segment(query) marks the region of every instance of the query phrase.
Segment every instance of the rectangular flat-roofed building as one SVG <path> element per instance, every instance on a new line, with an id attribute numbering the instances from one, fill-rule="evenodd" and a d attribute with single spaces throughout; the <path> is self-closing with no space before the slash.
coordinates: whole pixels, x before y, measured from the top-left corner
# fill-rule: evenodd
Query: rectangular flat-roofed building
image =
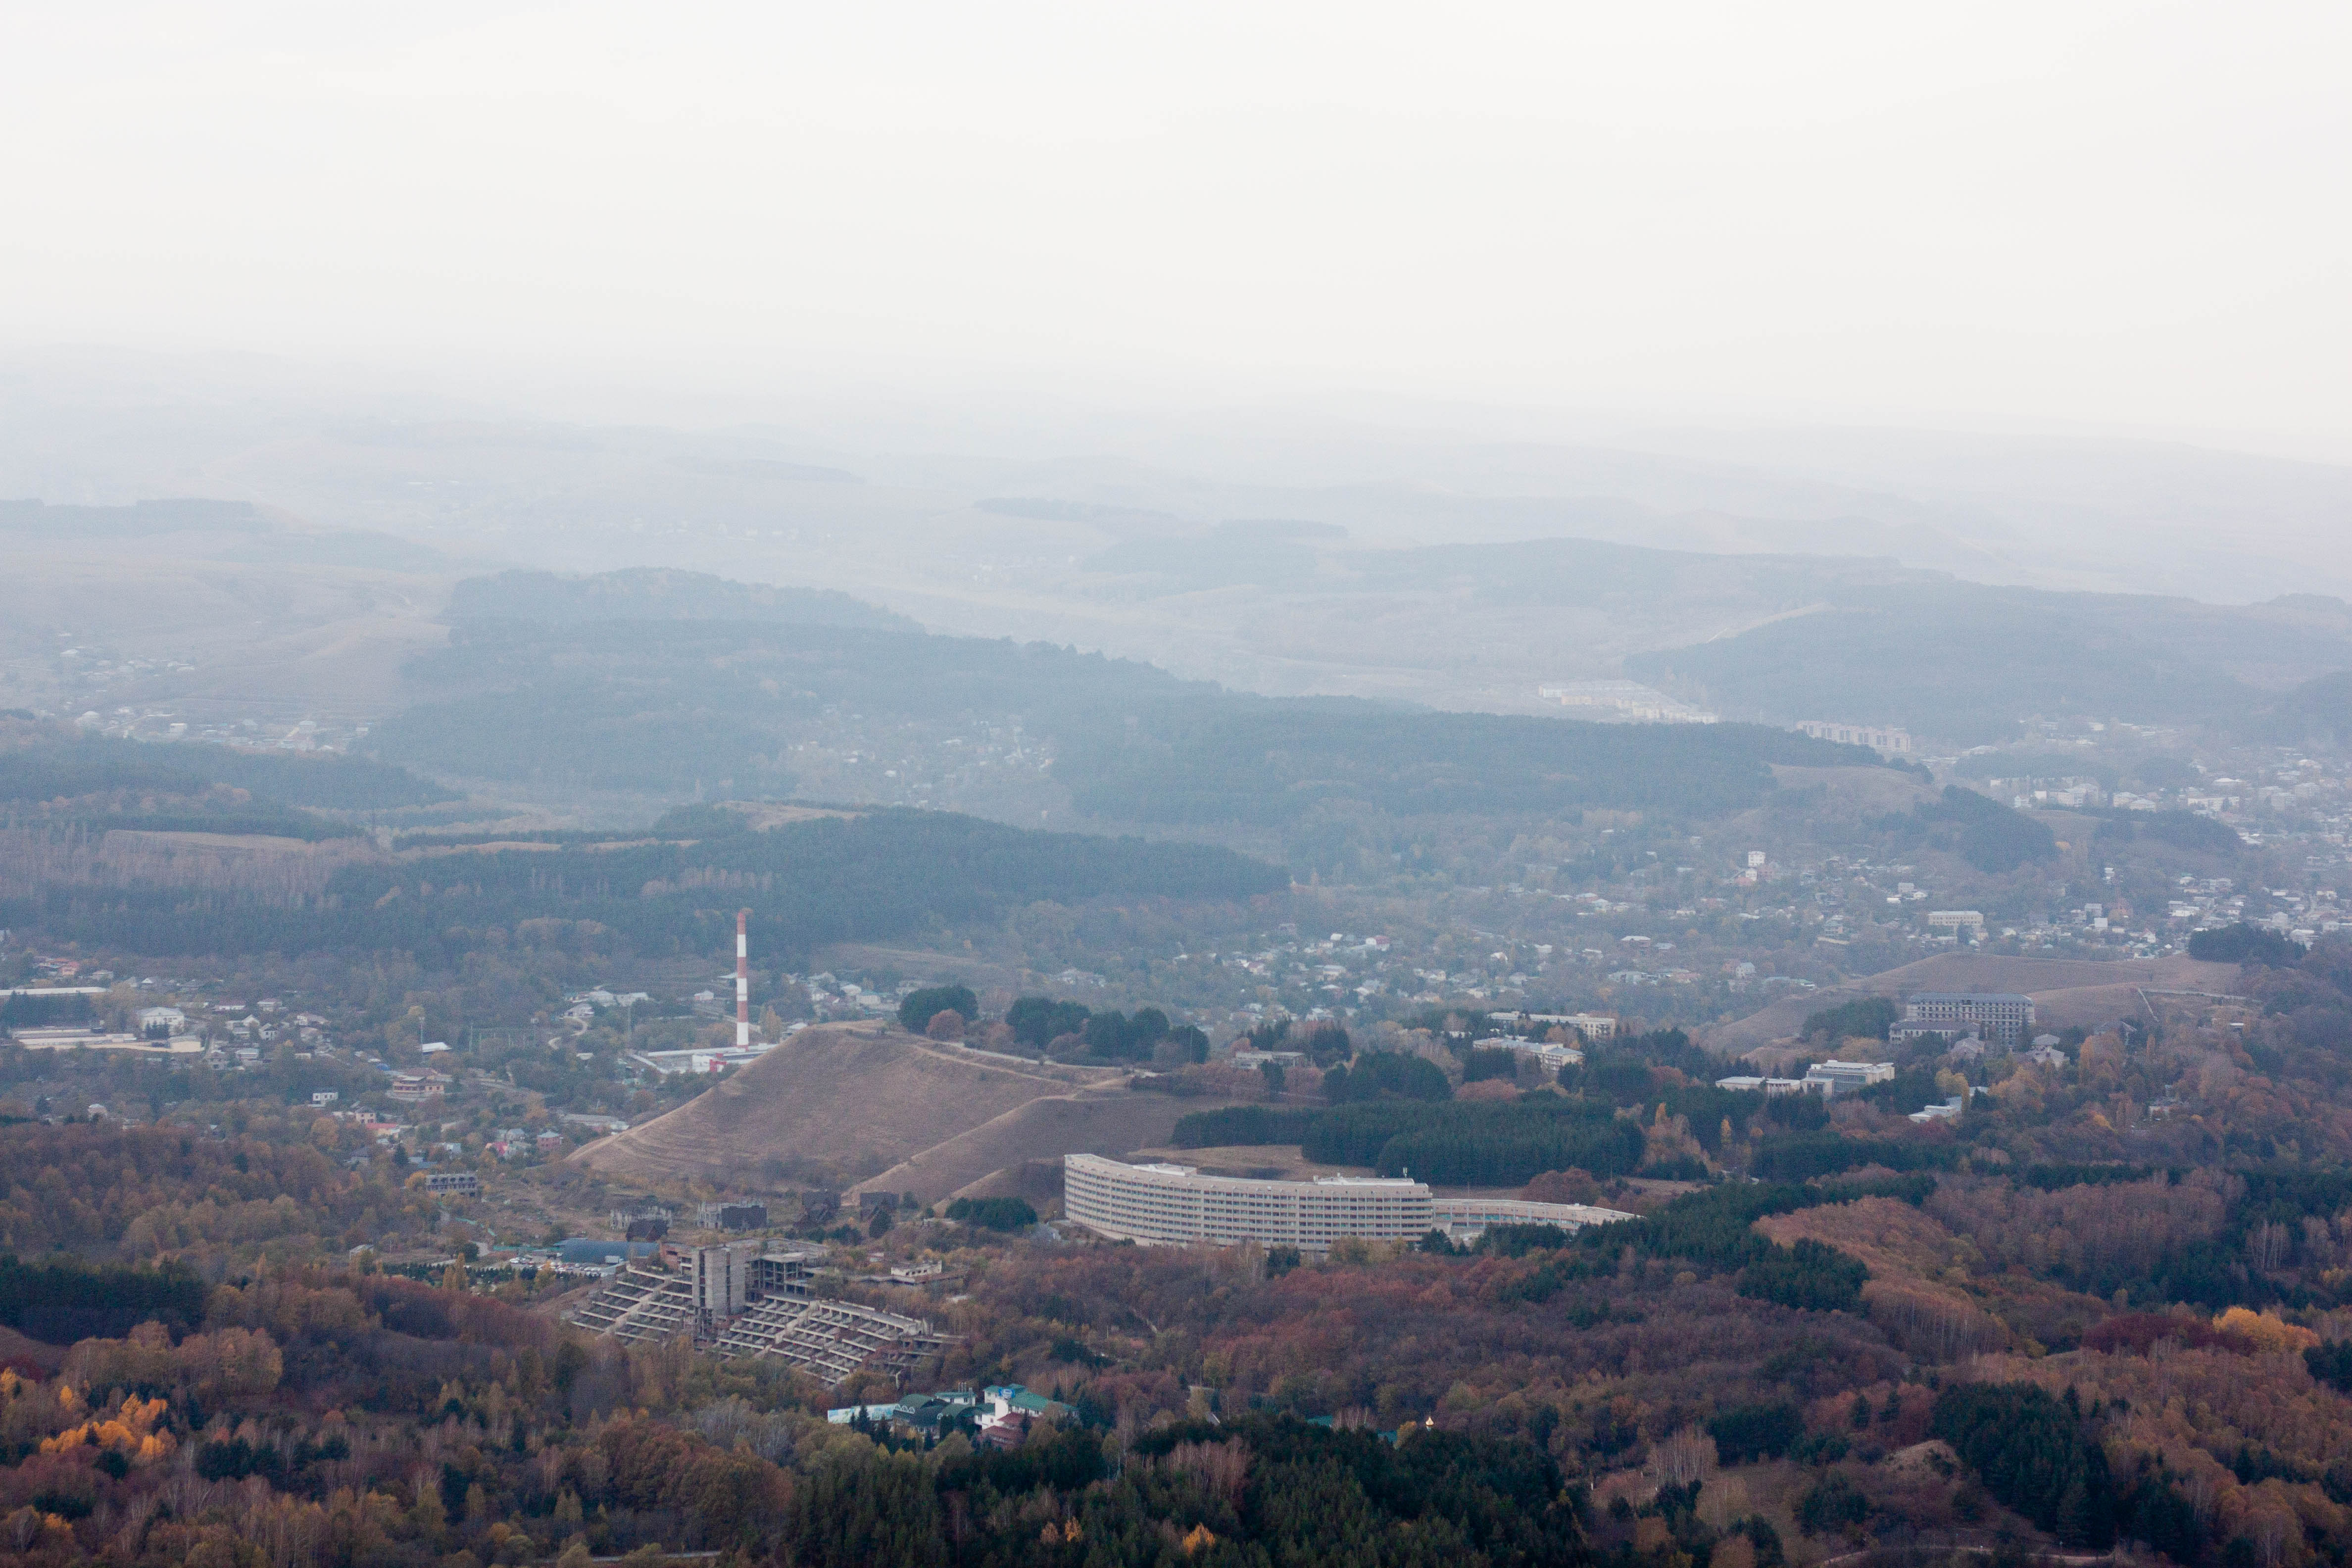
<path id="1" fill-rule="evenodd" d="M 1891 1081 L 1896 1074 L 1894 1062 L 1858 1062 L 1832 1060 L 1814 1063 L 1800 1084 L 1806 1092 L 1818 1092 L 1828 1098 L 1843 1093 L 1851 1093 L 1877 1083 Z"/>
<path id="2" fill-rule="evenodd" d="M 2031 996 L 2016 994 L 1969 993 L 1919 993 L 1906 998 L 1904 1017 L 1890 1031 L 1891 1037 L 1900 1040 L 1916 1039 L 1932 1034 L 1956 1037 L 1971 1034 L 2010 1050 L 2020 1048 L 2027 1042 L 2035 1021 L 2035 1007 Z"/>

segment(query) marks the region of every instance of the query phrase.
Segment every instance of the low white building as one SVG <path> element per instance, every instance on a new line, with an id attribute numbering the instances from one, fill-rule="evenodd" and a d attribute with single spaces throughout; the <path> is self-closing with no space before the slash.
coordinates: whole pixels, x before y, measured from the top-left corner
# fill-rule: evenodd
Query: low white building
<path id="1" fill-rule="evenodd" d="M 1798 722 L 1795 729 L 1815 738 L 1841 743 L 1867 746 L 1887 754 L 1910 754 L 1914 750 L 1914 742 L 1907 731 L 1898 727 L 1815 720 Z"/>
<path id="2" fill-rule="evenodd" d="M 1574 1047 L 1513 1037 L 1486 1043 L 1490 1047 L 1499 1045 L 1518 1053 L 1535 1057 L 1546 1070 L 1556 1072 L 1563 1067 L 1582 1065 L 1586 1054 Z"/>
<path id="3" fill-rule="evenodd" d="M 1549 1225 L 1572 1233 L 1589 1225 L 1612 1223 L 1639 1217 L 1632 1214 L 1588 1205 L 1544 1203 L 1519 1199 L 1480 1197 L 1435 1197 L 1432 1199 L 1433 1223 L 1457 1244 L 1474 1241 L 1491 1225 Z"/>
<path id="4" fill-rule="evenodd" d="M 1809 1069 L 1803 1081 L 1809 1089 L 1816 1089 L 1827 1098 L 1842 1092 L 1852 1093 L 1876 1083 L 1891 1081 L 1895 1077 L 1895 1067 L 1892 1061 L 1874 1062 L 1823 1061 L 1816 1063 Z"/>
<path id="5" fill-rule="evenodd" d="M 1801 1093 L 1817 1089 L 1819 1086 L 1809 1084 L 1806 1079 L 1739 1075 L 1716 1079 L 1716 1088 L 1735 1091 L 1762 1093 L 1769 1096 Z"/>
<path id="6" fill-rule="evenodd" d="M 24 1028 L 14 1031 L 14 1042 L 26 1049 L 51 1051 L 100 1050 L 142 1055 L 193 1056 L 202 1053 L 202 1041 L 191 1036 L 161 1040 L 131 1033 L 111 1033 L 76 1028 Z"/>
<path id="7" fill-rule="evenodd" d="M 1617 1032 L 1619 1020 L 1612 1015 L 1538 1013 L 1521 1011 L 1494 1011 L 1487 1014 L 1489 1021 L 1525 1032 L 1547 1031 L 1553 1027 L 1570 1028 L 1580 1034 L 1588 1043 L 1612 1039 Z M 1586 956 L 1598 956 L 1596 952 Z"/>

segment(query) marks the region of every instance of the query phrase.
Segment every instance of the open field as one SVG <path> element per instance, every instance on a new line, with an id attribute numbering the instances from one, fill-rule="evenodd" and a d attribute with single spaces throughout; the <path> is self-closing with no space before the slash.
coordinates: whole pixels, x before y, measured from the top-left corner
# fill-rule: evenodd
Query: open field
<path id="1" fill-rule="evenodd" d="M 1785 997 L 1751 1015 L 1706 1032 L 1701 1044 L 1730 1057 L 1795 1035 L 1810 1014 L 1848 1000 L 1873 995 L 1897 997 L 1917 991 L 2020 992 L 2035 999 L 2039 1024 L 2052 1027 L 2093 1026 L 2141 1015 L 2135 985 L 2228 993 L 2235 984 L 2239 972 L 2234 964 L 2204 963 L 2185 957 L 2109 962 L 1952 953 L 1940 954 L 1802 996 Z"/>
<path id="2" fill-rule="evenodd" d="M 1128 1091 L 1121 1088 L 1035 1100 L 921 1151 L 861 1184 L 871 1191 L 913 1192 L 926 1204 L 963 1193 L 997 1173 L 1031 1161 L 1058 1162 L 1062 1155 L 1084 1152 L 1122 1158 L 1134 1148 L 1167 1142 L 1179 1118 L 1188 1112 L 1216 1108 L 1225 1102 Z"/>
<path id="3" fill-rule="evenodd" d="M 426 549 L 376 536 L 310 529 L 284 514 L 218 502 L 162 503 L 144 509 L 16 508 L 6 518 L 12 571 L 0 584 L 0 701 L 70 712 L 160 704 L 197 726 L 208 722 L 377 720 L 408 700 L 401 667 L 413 655 L 446 644 L 447 629 L 436 619 L 461 562 Z M 153 668 L 98 682 L 89 674 L 99 659 L 191 663 L 194 668 Z"/>

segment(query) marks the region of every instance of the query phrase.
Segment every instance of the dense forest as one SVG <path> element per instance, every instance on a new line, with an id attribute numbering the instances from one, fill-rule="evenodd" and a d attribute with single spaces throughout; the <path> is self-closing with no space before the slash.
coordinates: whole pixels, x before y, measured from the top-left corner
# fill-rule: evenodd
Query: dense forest
<path id="1" fill-rule="evenodd" d="M 891 1396 L 887 1381 L 862 1376 L 829 1392 L 781 1367 L 574 1337 L 514 1283 L 488 1291 L 337 1265 L 232 1269 L 210 1286 L 184 1270 L 0 1261 L 0 1307 L 33 1294 L 116 1310 L 59 1360 L 0 1372 L 0 1529 L 23 1562 L 284 1565 L 571 1563 L 650 1548 L 724 1552 L 748 1563 L 867 1564 L 1508 1563 L 1729 1568 L 1817 1561 L 1866 1542 L 2098 1549 L 2126 1540 L 2182 1564 L 2324 1562 L 2351 1539 L 2323 1454 L 2343 1398 L 2309 1373 L 2342 1361 L 2341 1346 L 2268 1315 L 2111 1314 L 2082 1352 L 1957 1360 L 1982 1343 L 1937 1331 L 1845 1247 L 1759 1236 L 1764 1226 L 1916 1209 L 1932 1183 L 1713 1188 L 1601 1234 L 1499 1226 L 1476 1245 L 1306 1258 L 1260 1251 L 1055 1247 L 1002 1237 L 970 1204 L 951 1222 L 966 1297 L 943 1311 L 956 1336 L 933 1376 L 942 1387 L 1017 1377 L 1069 1407 L 1010 1450 L 823 1420 L 826 1404 Z M 2196 1428 L 2161 1378 L 2212 1413 Z"/>
<path id="2" fill-rule="evenodd" d="M 361 758 L 248 752 L 212 743 L 190 742 L 162 745 L 83 733 L 63 724 L 0 718 L 0 811 L 20 821 L 70 822 L 91 827 L 123 826 L 312 837 L 351 831 L 300 807 L 345 813 L 379 811 L 453 801 L 459 796 L 398 766 Z"/>
<path id="3" fill-rule="evenodd" d="M 1734 725 L 1614 725 L 1475 714 L 1401 713 L 1358 703 L 1234 704 L 1173 704 L 1131 732 L 1089 738 L 1071 747 L 1060 771 L 1081 809 L 1111 819 L 1179 823 L 1276 822 L 1349 801 L 1391 814 L 1570 812 L 1586 807 L 1649 808 L 1692 815 L 1719 814 L 1758 803 L 1772 787 L 1769 763 L 1877 764 L 1874 754 L 1786 731 Z"/>
<path id="4" fill-rule="evenodd" d="M 31 889 L 0 901 L 0 924 L 40 927 L 60 937 L 155 954 L 400 951 L 438 968 L 532 921 L 591 923 L 648 953 L 702 952 L 723 945 L 738 908 L 751 909 L 764 951 L 788 956 L 821 942 L 917 931 L 1039 900 L 1076 900 L 1112 893 L 1171 899 L 1242 899 L 1286 887 L 1282 870 L 1214 847 L 1028 831 L 943 813 L 887 809 L 752 830 L 740 814 L 709 808 L 677 812 L 646 835 L 556 835 L 537 847 L 488 845 L 409 860 L 361 859 L 340 867 L 315 895 L 289 899 L 95 896 L 69 886 Z"/>
<path id="5" fill-rule="evenodd" d="M 1440 1184 L 1520 1186 L 1543 1172 L 1580 1169 L 1601 1177 L 1631 1173 L 1641 1164 L 1645 1146 L 1640 1123 L 1617 1117 L 1607 1108 L 1560 1099 L 1502 1104 L 1404 1100 L 1366 1101 L 1322 1110 L 1287 1110 L 1252 1106 L 1189 1114 L 1179 1122 L 1173 1140 L 1178 1147 L 1299 1143 L 1305 1157 L 1316 1163 L 1373 1167 L 1381 1175 L 1405 1175 Z"/>

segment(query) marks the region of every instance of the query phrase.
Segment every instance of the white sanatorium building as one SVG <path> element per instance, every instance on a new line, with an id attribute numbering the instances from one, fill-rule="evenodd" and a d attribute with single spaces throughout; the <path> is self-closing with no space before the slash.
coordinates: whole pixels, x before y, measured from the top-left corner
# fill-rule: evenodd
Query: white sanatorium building
<path id="1" fill-rule="evenodd" d="M 1193 1168 L 1172 1164 L 1133 1165 L 1083 1153 L 1065 1156 L 1065 1213 L 1069 1219 L 1106 1237 L 1150 1245 L 1225 1244 L 1251 1241 L 1323 1252 L 1342 1237 L 1386 1240 L 1415 1240 L 1434 1227 L 1459 1240 L 1481 1232 L 1489 1224 L 1549 1224 L 1567 1228 L 1635 1217 L 1625 1213 L 1580 1205 L 1542 1204 L 1507 1198 L 1448 1198 L 1433 1196 L 1426 1184 L 1408 1179 L 1332 1176 L 1297 1182 L 1203 1175 Z"/>

